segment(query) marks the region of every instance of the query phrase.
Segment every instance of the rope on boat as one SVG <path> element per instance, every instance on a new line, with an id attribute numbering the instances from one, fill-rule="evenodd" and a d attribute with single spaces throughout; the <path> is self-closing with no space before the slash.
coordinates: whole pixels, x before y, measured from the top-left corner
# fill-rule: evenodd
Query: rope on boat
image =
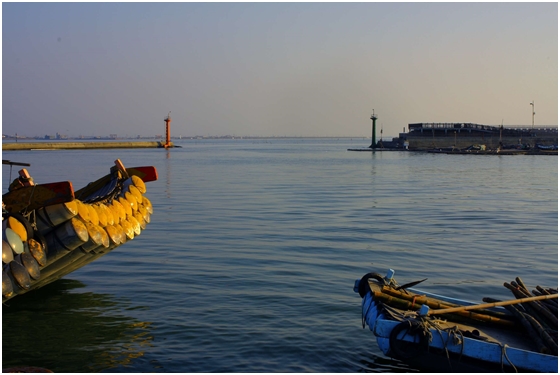
<path id="1" fill-rule="evenodd" d="M 391 332 L 389 338 L 389 342 L 392 353 L 399 359 L 409 359 L 414 358 L 424 353 L 430 349 L 429 345 L 433 340 L 432 328 L 439 334 L 443 347 L 440 352 L 445 353 L 450 369 L 452 369 L 452 365 L 448 347 L 451 343 L 452 346 L 460 345 L 461 349 L 459 355 L 458 362 L 462 357 L 464 349 L 464 333 L 456 326 L 447 328 L 443 328 L 435 321 L 423 318 L 417 319 L 406 317 L 406 312 L 401 315 L 403 319 Z M 414 338 L 412 343 L 417 345 L 408 345 L 406 350 L 397 342 L 401 341 L 398 336 L 404 332 L 401 337 L 409 335 Z M 447 333 L 447 337 L 445 340 L 443 333 Z M 388 305 L 382 304 L 385 310 Z"/>
<path id="2" fill-rule="evenodd" d="M 393 354 L 396 358 L 405 359 L 413 358 L 429 350 L 429 345 L 433 339 L 431 328 L 434 329 L 440 336 L 443 345 L 442 352 L 446 355 L 451 370 L 452 366 L 448 348 L 449 344 L 462 346 L 459 355 L 459 361 L 461 360 L 464 348 L 464 333 L 456 326 L 442 329 L 437 322 L 429 319 L 417 319 L 417 314 L 412 311 L 400 311 L 383 302 L 376 303 L 375 299 L 372 298 L 364 312 L 364 308 L 365 300 L 363 300 L 362 307 L 362 325 L 365 329 L 365 319 L 372 307 L 377 308 L 378 303 L 383 313 L 400 322 L 391 332 L 389 339 L 389 343 Z M 399 336 L 403 331 L 404 333 L 401 338 L 407 335 L 411 335 L 415 338 L 419 337 L 419 343 L 414 339 L 413 344 L 419 345 L 407 345 L 410 349 L 414 348 L 414 351 L 405 351 L 403 347 L 398 344 Z M 443 332 L 447 333 L 447 339 L 444 339 Z"/>
<path id="3" fill-rule="evenodd" d="M 503 360 L 505 357 L 508 362 L 513 368 L 516 373 L 518 372 L 517 368 L 515 366 L 511 361 L 507 355 L 507 353 L 506 348 L 509 347 L 507 344 L 503 344 L 503 345 L 500 344 L 502 350 L 501 353 L 501 364 L 502 372 L 505 372 L 504 367 L 504 362 Z"/>
<path id="4" fill-rule="evenodd" d="M 27 212 L 28 207 L 29 207 L 32 202 L 32 199 L 35 192 L 36 188 L 37 185 L 32 185 L 32 188 L 30 196 L 25 209 L 24 208 L 23 212 Z"/>
<path id="5" fill-rule="evenodd" d="M 450 369 L 452 368 L 451 360 L 449 355 L 448 346 L 450 342 L 450 339 L 452 339 L 451 343 L 454 345 L 461 345 L 461 348 L 458 361 L 460 362 L 463 354 L 464 346 L 464 336 L 462 331 L 456 326 L 451 327 L 442 330 L 438 325 L 432 324 L 433 328 L 438 332 L 443 343 L 443 349 L 446 355 Z M 442 332 L 447 332 L 447 340 L 444 340 L 443 337 Z"/>
<path id="6" fill-rule="evenodd" d="M 396 325 L 391 332 L 389 338 L 389 342 L 391 350 L 398 358 L 405 359 L 409 359 L 414 358 L 425 352 L 429 348 L 429 344 L 432 340 L 432 335 L 430 330 L 425 328 L 425 327 L 419 320 L 408 319 Z M 403 332 L 405 333 L 400 338 L 410 334 L 414 339 L 413 343 L 418 345 L 408 346 L 415 349 L 411 351 L 405 351 L 396 342 L 401 341 L 398 336 Z M 416 337 L 418 337 L 418 342 L 416 342 Z"/>
<path id="7" fill-rule="evenodd" d="M 452 370 L 452 365 L 448 349 L 449 344 L 454 346 L 461 345 L 461 349 L 457 361 L 460 362 L 463 354 L 465 333 L 456 326 L 443 329 L 434 321 L 427 319 L 409 319 L 404 320 L 396 326 L 392 331 L 389 338 L 389 342 L 392 352 L 397 358 L 404 359 L 412 359 L 430 349 L 429 344 L 433 339 L 431 329 L 433 329 L 438 333 L 443 344 L 442 352 L 444 352 L 448 361 L 449 367 Z M 405 332 L 403 336 L 410 335 L 415 338 L 413 343 L 418 344 L 413 351 L 405 351 L 402 347 L 397 344 L 398 337 L 401 332 Z M 497 343 L 501 349 L 501 355 L 500 364 L 503 372 L 504 370 L 504 358 L 517 374 L 518 370 L 509 358 L 506 350 L 509 346 L 506 344 Z M 447 339 L 444 339 L 443 333 L 447 333 Z M 419 342 L 415 341 L 418 336 Z M 481 336 L 480 339 L 486 339 Z M 384 308 L 388 307 L 384 305 Z"/>
<path id="8" fill-rule="evenodd" d="M 469 331 L 461 331 L 457 325 L 446 329 L 439 326 L 437 321 L 417 316 L 416 311 L 424 304 L 432 308 L 453 310 L 453 304 L 429 298 L 424 295 L 411 295 L 405 289 L 409 284 L 399 287 L 394 279 L 387 280 L 378 274 L 369 273 L 360 280 L 359 291 L 362 298 L 370 291 L 372 295 L 372 299 L 366 309 L 362 304 L 362 327 L 365 328 L 366 320 L 371 308 L 383 309 L 384 313 L 396 321 L 400 321 L 390 333 L 389 342 L 391 351 L 396 358 L 411 359 L 429 350 L 433 338 L 432 328 L 439 334 L 443 344 L 442 350 L 446 355 L 451 369 L 450 354 L 448 350 L 449 345 L 461 345 L 459 356 L 459 362 L 463 354 L 465 337 L 470 337 L 481 340 L 488 340 L 488 338 L 480 335 L 477 330 Z M 558 334 L 557 330 L 558 322 L 558 301 L 553 299 L 545 299 L 541 301 L 535 301 L 535 296 L 549 296 L 553 298 L 557 298 L 558 289 L 536 287 L 537 291 L 531 293 L 519 277 L 513 282 L 504 284 L 517 297 L 531 300 L 504 306 L 511 314 L 502 313 L 491 310 L 478 310 L 455 312 L 471 319 L 492 323 L 497 323 L 511 326 L 521 324 L 535 344 L 539 353 L 558 355 Z M 504 364 L 509 365 L 515 372 L 519 372 L 507 355 L 508 345 L 496 342 L 501 347 L 501 367 L 504 372 Z M 369 284 L 372 278 L 378 282 L 380 291 L 372 290 Z M 405 335 L 413 336 L 412 343 L 401 344 Z M 482 298 L 486 302 L 507 304 L 507 303 L 489 298 Z M 442 339 L 444 331 L 448 335 L 446 340 Z"/>

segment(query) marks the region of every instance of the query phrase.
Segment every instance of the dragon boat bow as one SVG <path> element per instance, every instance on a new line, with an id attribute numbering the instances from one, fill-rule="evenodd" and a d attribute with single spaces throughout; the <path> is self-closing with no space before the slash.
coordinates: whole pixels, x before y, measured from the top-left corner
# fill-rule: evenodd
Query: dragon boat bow
<path id="1" fill-rule="evenodd" d="M 25 168 L 19 171 L 20 176 L 11 183 L 9 190 L 2 198 L 2 259 L 3 263 L 2 278 L 2 299 L 3 303 L 17 296 L 46 285 L 84 266 L 140 235 L 150 221 L 150 217 L 153 211 L 151 201 L 145 196 L 146 190 L 145 183 L 157 180 L 157 169 L 152 166 L 125 168 L 120 160 L 116 160 L 109 174 L 91 183 L 75 192 L 70 181 L 41 184 L 36 184 Z M 18 165 L 29 165 L 7 161 L 3 160 L 3 164 Z"/>

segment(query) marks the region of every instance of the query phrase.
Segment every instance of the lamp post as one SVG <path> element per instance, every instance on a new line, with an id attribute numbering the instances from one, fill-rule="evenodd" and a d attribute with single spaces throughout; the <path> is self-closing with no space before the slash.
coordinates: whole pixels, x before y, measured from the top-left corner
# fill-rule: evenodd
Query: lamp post
<path id="1" fill-rule="evenodd" d="M 534 102 L 533 100 L 530 104 L 532 107 L 532 131 L 534 127 L 534 117 L 535 113 L 534 108 Z"/>
<path id="2" fill-rule="evenodd" d="M 454 131 L 455 142 L 453 148 L 453 152 L 457 146 L 457 131 Z"/>
<path id="3" fill-rule="evenodd" d="M 372 115 L 370 118 L 372 121 L 372 143 L 369 148 L 375 149 L 376 147 L 376 123 L 377 117 L 374 112 L 374 109 Z"/>

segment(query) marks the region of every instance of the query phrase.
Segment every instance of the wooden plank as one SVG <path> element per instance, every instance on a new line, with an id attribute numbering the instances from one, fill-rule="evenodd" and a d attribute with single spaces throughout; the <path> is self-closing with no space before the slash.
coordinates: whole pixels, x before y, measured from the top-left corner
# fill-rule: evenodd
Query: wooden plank
<path id="1" fill-rule="evenodd" d="M 91 194 L 97 191 L 110 182 L 113 174 L 111 173 L 95 181 L 90 183 L 86 186 L 76 191 L 75 195 L 77 199 L 83 199 L 87 197 Z M 126 171 L 130 177 L 130 175 L 135 175 L 141 178 L 145 182 L 149 182 L 154 181 L 158 179 L 157 169 L 152 166 L 142 166 L 140 167 L 126 168 Z M 117 170 L 113 173 L 120 173 L 121 178 L 123 173 Z"/>
<path id="2" fill-rule="evenodd" d="M 74 192 L 72 184 L 69 180 L 60 182 L 48 183 L 22 187 L 9 192 L 2 196 L 2 200 L 8 211 L 13 212 L 19 212 L 23 210 L 31 211 L 43 206 L 51 205 L 55 204 L 68 202 L 74 200 Z"/>
<path id="3" fill-rule="evenodd" d="M 142 167 L 138 167 L 128 168 L 126 169 L 129 176 L 135 175 L 141 178 L 144 182 L 148 182 L 155 181 L 158 179 L 158 175 L 157 170 L 154 166 L 140 166 Z"/>
<path id="4" fill-rule="evenodd" d="M 9 165 L 26 166 L 31 166 L 31 164 L 27 163 L 15 162 L 11 162 L 13 161 L 3 159 L 2 162 L 2 164 Z"/>

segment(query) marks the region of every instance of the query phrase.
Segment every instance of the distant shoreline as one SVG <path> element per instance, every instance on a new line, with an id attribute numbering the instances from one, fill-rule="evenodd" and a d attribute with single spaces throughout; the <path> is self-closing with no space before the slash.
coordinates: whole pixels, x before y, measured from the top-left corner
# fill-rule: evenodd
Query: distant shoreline
<path id="1" fill-rule="evenodd" d="M 164 147 L 164 143 L 160 142 L 127 142 L 118 141 L 114 142 L 20 142 L 2 143 L 2 150 L 5 151 L 41 150 L 56 150 L 97 149 L 128 148 L 160 148 Z M 172 143 L 171 147 L 174 147 Z"/>
<path id="2" fill-rule="evenodd" d="M 9 151 L 36 150 L 69 150 L 128 148 L 164 148 L 164 141 L 159 141 L 113 140 L 101 142 L 92 140 L 78 142 L 68 139 L 62 140 L 48 140 L 32 142 L 17 142 L 15 141 L 2 143 L 2 151 Z M 203 138 L 182 138 L 179 140 L 193 141 L 216 140 L 250 140 L 297 139 L 356 139 L 360 140 L 367 139 L 366 137 L 268 137 L 226 138 L 219 137 L 215 138 L 209 137 Z M 182 146 L 175 145 L 171 142 L 171 148 Z"/>
<path id="3" fill-rule="evenodd" d="M 164 139 L 144 138 L 76 138 L 50 139 L 27 137 L 22 137 L 18 136 L 17 140 L 13 137 L 4 136 L 2 141 L 8 143 L 15 143 L 44 142 L 48 143 L 69 142 L 162 142 Z M 172 140 L 231 140 L 254 139 L 371 139 L 371 137 L 365 136 L 196 136 L 192 137 L 171 137 Z M 387 140 L 392 137 L 386 136 Z"/>

